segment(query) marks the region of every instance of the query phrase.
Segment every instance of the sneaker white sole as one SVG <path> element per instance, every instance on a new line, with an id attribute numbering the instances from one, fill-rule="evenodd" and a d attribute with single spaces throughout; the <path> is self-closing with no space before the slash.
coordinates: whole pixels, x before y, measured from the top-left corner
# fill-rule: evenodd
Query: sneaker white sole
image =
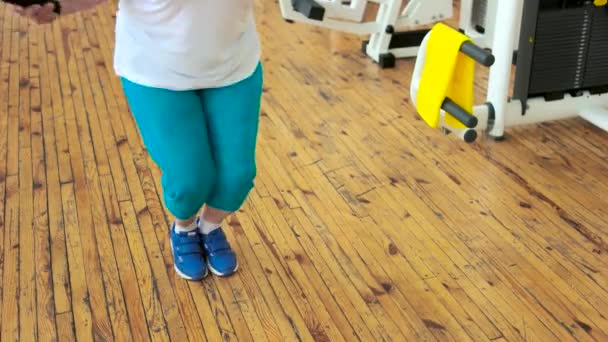
<path id="1" fill-rule="evenodd" d="M 197 280 L 202 280 L 207 277 L 209 273 L 208 270 L 205 273 L 202 277 L 198 278 L 196 278 L 190 277 L 181 272 L 178 268 L 177 265 L 174 264 L 174 269 L 177 275 L 186 280 L 195 281 L 193 280 L 199 281 Z"/>
<path id="2" fill-rule="evenodd" d="M 230 274 L 222 273 L 214 269 L 208 261 L 207 266 L 209 267 L 207 267 L 211 272 L 212 273 L 217 276 L 222 277 L 230 276 L 237 272 L 239 267 L 238 260 L 235 268 Z"/>

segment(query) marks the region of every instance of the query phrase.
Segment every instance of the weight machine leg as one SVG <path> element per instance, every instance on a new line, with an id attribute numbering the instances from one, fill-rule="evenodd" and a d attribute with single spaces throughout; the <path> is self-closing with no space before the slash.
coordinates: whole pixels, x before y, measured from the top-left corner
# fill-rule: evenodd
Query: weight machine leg
<path id="1" fill-rule="evenodd" d="M 494 123 L 489 133 L 490 136 L 501 139 L 504 135 L 505 125 L 505 116 L 507 112 L 507 107 L 511 70 L 513 59 L 513 53 L 515 45 L 515 36 L 517 32 L 518 22 L 518 10 L 522 0 L 498 0 L 498 6 L 497 11 L 504 22 L 502 25 L 496 25 L 492 51 L 495 57 L 495 63 L 490 70 L 488 85 L 488 89 L 487 102 L 491 103 L 495 111 Z"/>
<path id="2" fill-rule="evenodd" d="M 394 33 L 394 26 L 399 16 L 400 5 L 398 1 L 394 1 L 392 2 L 387 2 L 380 5 L 377 16 L 377 21 L 384 31 L 372 34 L 368 43 L 364 43 L 366 51 L 365 52 L 383 68 L 392 68 L 395 64 L 395 57 L 393 53 L 388 52 L 392 37 Z"/>

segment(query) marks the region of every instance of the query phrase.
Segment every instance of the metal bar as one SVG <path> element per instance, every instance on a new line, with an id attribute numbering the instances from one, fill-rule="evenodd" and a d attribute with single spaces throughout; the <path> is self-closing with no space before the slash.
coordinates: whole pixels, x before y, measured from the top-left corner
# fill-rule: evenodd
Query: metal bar
<path id="1" fill-rule="evenodd" d="M 470 42 L 464 42 L 460 49 L 461 52 L 475 60 L 477 62 L 487 67 L 489 67 L 493 65 L 495 61 L 495 57 L 489 52 Z"/>
<path id="2" fill-rule="evenodd" d="M 450 114 L 460 122 L 467 127 L 471 128 L 475 128 L 478 122 L 477 118 L 460 106 L 450 99 L 446 97 L 443 103 L 441 109 Z"/>

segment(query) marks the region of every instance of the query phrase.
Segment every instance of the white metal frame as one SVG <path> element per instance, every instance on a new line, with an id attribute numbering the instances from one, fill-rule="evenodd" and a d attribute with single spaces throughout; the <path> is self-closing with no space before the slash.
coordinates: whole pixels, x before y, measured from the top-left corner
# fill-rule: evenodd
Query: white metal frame
<path id="1" fill-rule="evenodd" d="M 396 32 L 410 31 L 418 27 L 435 23 L 453 17 L 453 0 L 410 0 L 403 10 L 400 10 L 405 0 L 353 0 L 348 4 L 342 4 L 340 0 L 316 0 L 325 7 L 326 12 L 323 21 L 312 20 L 294 10 L 291 0 L 279 0 L 280 9 L 284 19 L 308 24 L 324 28 L 360 35 L 369 35 L 370 40 L 366 47 L 366 54 L 375 61 L 379 63 L 381 55 L 389 53 L 393 54 L 395 58 L 414 57 L 418 54 L 418 46 L 411 47 L 390 49 L 391 34 L 386 32 L 387 27 L 392 26 Z M 363 22 L 363 16 L 368 3 L 376 3 L 380 5 L 375 21 Z"/>
<path id="2" fill-rule="evenodd" d="M 493 44 L 493 40 L 497 26 L 502 26 L 501 16 L 497 16 L 499 12 L 498 7 L 500 1 L 494 0 L 485 0 L 486 4 L 486 22 L 484 26 L 485 32 L 482 33 L 478 32 L 474 25 L 473 20 L 474 3 L 477 1 L 485 1 L 483 0 L 461 0 L 459 23 L 460 29 L 479 46 L 483 48 L 492 48 Z M 523 1 L 514 1 L 518 12 L 516 17 L 521 18 L 523 10 Z M 514 36 L 514 40 L 517 46 L 520 33 L 520 27 L 518 24 Z"/>
<path id="3" fill-rule="evenodd" d="M 382 54 L 391 53 L 397 58 L 417 57 L 419 46 L 394 48 L 389 49 L 391 36 L 383 29 L 390 25 L 394 26 L 396 32 L 411 31 L 418 27 L 432 24 L 449 18 L 453 16 L 453 5 L 452 0 L 434 0 L 430 2 L 427 0 L 410 0 L 402 12 L 398 13 L 404 1 L 389 1 L 385 7 L 381 7 L 378 16 L 380 23 L 381 30 L 371 35 L 369 43 L 366 48 L 367 55 L 378 63 Z"/>
<path id="4" fill-rule="evenodd" d="M 343 4 L 341 0 L 316 0 L 325 7 L 326 12 L 324 20 L 320 21 L 309 19 L 294 10 L 291 0 L 278 0 L 282 15 L 285 19 L 334 30 L 360 35 L 369 35 L 369 42 L 365 48 L 365 53 L 376 62 L 380 62 L 380 56 L 390 52 L 396 58 L 403 58 L 416 57 L 419 50 L 418 46 L 390 48 L 391 34 L 386 32 L 387 26 L 393 26 L 396 32 L 405 32 L 436 23 L 453 17 L 453 0 L 409 0 L 402 11 L 400 10 L 406 0 L 352 0 L 347 4 Z M 460 28 L 480 46 L 487 49 L 492 47 L 496 28 L 501 26 L 497 20 L 498 6 L 499 0 L 487 0 L 487 22 L 484 33 L 478 33 L 472 22 L 474 2 L 484 0 L 461 0 L 459 22 Z M 363 17 L 368 3 L 379 3 L 379 11 L 374 21 L 363 22 Z M 523 9 L 523 2 L 515 0 L 520 16 Z M 518 42 L 519 32 L 519 25 L 513 39 Z"/>
<path id="5" fill-rule="evenodd" d="M 377 32 L 380 28 L 378 21 L 366 22 L 362 22 L 362 17 L 355 21 L 349 21 L 348 17 L 352 15 L 350 5 L 344 5 L 338 2 L 321 0 L 317 1 L 325 6 L 327 2 L 333 4 L 326 8 L 330 14 L 326 14 L 325 18 L 321 21 L 313 20 L 294 10 L 291 0 L 279 0 L 280 11 L 284 19 L 338 31 L 360 35 L 368 35 Z M 369 2 L 382 4 L 393 0 L 364 0 L 362 1 L 357 1 L 357 6 L 365 7 Z"/>
<path id="6" fill-rule="evenodd" d="M 479 131 L 486 131 L 490 136 L 499 138 L 504 136 L 505 129 L 510 127 L 564 119 L 576 117 L 580 117 L 603 129 L 608 131 L 608 94 L 591 94 L 587 91 L 581 96 L 573 97 L 567 94 L 562 100 L 546 101 L 542 98 L 532 98 L 527 100 L 525 114 L 523 114 L 522 101 L 509 99 L 510 81 L 512 66 L 512 55 L 519 32 L 523 5 L 523 0 L 490 0 L 496 1 L 497 11 L 500 15 L 500 25 L 495 25 L 492 41 L 492 52 L 495 57 L 495 62 L 490 70 L 486 103 L 491 104 L 494 119 L 490 121 L 489 108 L 487 104 L 475 106 L 473 112 L 478 120 L 478 126 L 472 129 Z M 426 53 L 427 35 L 422 43 L 415 67 L 410 87 L 411 98 L 415 106 L 417 93 Z M 459 129 L 449 126 L 443 118 L 445 113 L 442 111 L 440 123 L 442 129 L 456 133 L 459 137 L 463 138 L 468 129 Z M 498 16 L 491 21 L 498 22 Z"/>
<path id="7" fill-rule="evenodd" d="M 347 4 L 342 4 L 343 0 L 318 0 L 319 3 L 323 4 L 326 11 L 326 16 L 329 18 L 344 20 L 348 20 L 358 22 L 362 21 L 367 4 L 367 0 L 352 0 Z"/>

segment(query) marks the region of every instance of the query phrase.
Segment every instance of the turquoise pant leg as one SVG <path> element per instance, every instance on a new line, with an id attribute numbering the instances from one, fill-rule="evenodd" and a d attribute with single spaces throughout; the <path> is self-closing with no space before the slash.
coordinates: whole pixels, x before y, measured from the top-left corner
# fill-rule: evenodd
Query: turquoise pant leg
<path id="1" fill-rule="evenodd" d="M 122 83 L 125 94 L 141 135 L 151 157 L 162 171 L 162 185 L 165 204 L 170 212 L 179 219 L 186 219 L 194 216 L 204 204 L 230 212 L 236 211 L 243 203 L 252 187 L 256 172 L 255 153 L 263 79 L 261 64 L 249 78 L 230 86 L 194 91 L 174 91 L 142 86 L 123 79 Z"/>
<path id="2" fill-rule="evenodd" d="M 229 212 L 237 211 L 245 200 L 253 186 L 257 171 L 256 166 L 256 147 L 263 82 L 263 71 L 260 63 L 254 73 L 247 79 L 227 87 L 200 90 L 199 94 L 207 120 L 212 151 L 217 171 L 216 181 L 207 203 L 208 206 Z"/>
<path id="3" fill-rule="evenodd" d="M 125 94 L 145 145 L 151 157 L 162 171 L 162 183 L 163 197 L 167 208 L 177 219 L 187 219 L 195 215 L 207 200 L 215 182 L 216 170 L 211 151 L 207 132 L 208 128 L 200 100 L 196 91 L 173 91 L 142 86 L 123 79 L 122 83 Z"/>

